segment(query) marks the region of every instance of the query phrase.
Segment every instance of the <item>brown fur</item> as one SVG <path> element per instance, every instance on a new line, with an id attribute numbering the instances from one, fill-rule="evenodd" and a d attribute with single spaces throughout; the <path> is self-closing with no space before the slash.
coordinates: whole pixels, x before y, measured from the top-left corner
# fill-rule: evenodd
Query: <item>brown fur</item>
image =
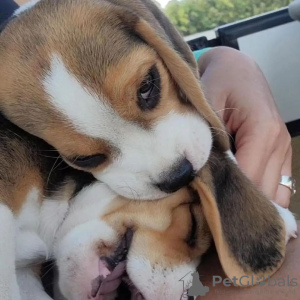
<path id="1" fill-rule="evenodd" d="M 152 265 L 157 263 L 161 266 L 170 267 L 184 263 L 188 263 L 199 258 L 208 249 L 211 240 L 211 236 L 205 219 L 198 201 L 194 199 L 194 195 L 186 188 L 161 201 L 133 201 L 120 197 L 114 201 L 110 210 L 102 219 L 115 229 L 122 236 L 125 232 L 126 228 L 133 228 L 135 232 L 133 241 L 130 252 L 139 253 L 148 258 Z M 192 225 L 190 208 L 192 209 L 197 221 L 197 224 L 195 245 L 189 245 L 188 239 Z"/>
<path id="2" fill-rule="evenodd" d="M 60 55 L 66 66 L 84 86 L 100 98 L 104 95 L 114 109 L 126 120 L 137 122 L 144 127 L 150 126 L 171 111 L 184 112 L 194 110 L 189 103 L 193 104 L 208 122 L 218 133 L 224 129 L 222 124 L 208 105 L 197 80 L 198 74 L 196 63 L 191 52 L 178 33 L 158 9 L 149 1 L 125 1 L 116 1 L 44 0 L 26 13 L 27 17 L 13 19 L 0 36 L 0 108 L 7 118 L 28 132 L 43 139 L 56 148 L 65 157 L 84 156 L 102 153 L 110 157 L 117 154 L 118 149 L 113 149 L 107 141 L 89 138 L 76 132 L 66 118 L 51 105 L 43 89 L 41 82 L 50 67 L 50 60 L 53 53 Z M 147 68 L 154 64 L 158 66 L 161 78 L 161 101 L 155 110 L 142 113 L 137 104 L 137 91 L 147 72 Z M 225 150 L 229 148 L 221 134 L 216 135 Z M 102 169 L 109 164 L 109 159 L 99 168 Z M 180 52 L 177 53 L 171 48 L 170 44 Z M 184 93 L 186 99 L 181 99 Z"/>
<path id="3" fill-rule="evenodd" d="M 150 126 L 160 118 L 165 116 L 171 111 L 182 113 L 190 111 L 190 107 L 181 103 L 178 98 L 178 94 L 173 81 L 163 63 L 154 51 L 147 46 L 139 46 L 123 58 L 122 58 L 118 64 L 108 68 L 107 75 L 104 82 L 103 90 L 104 95 L 109 99 L 113 106 L 120 116 L 126 120 L 137 122 L 147 127 Z M 160 74 L 161 80 L 161 100 L 157 108 L 153 111 L 147 112 L 141 111 L 137 105 L 136 92 L 141 84 L 149 69 L 152 65 L 156 65 Z"/>
<path id="4" fill-rule="evenodd" d="M 11 139 L 7 137 L 0 137 L 1 142 L 0 155 L 0 201 L 8 206 L 15 214 L 19 213 L 29 192 L 33 188 L 35 188 L 41 192 L 40 199 L 42 199 L 42 195 L 43 185 L 41 176 L 37 167 L 31 159 L 30 149 L 25 148 L 19 138 Z"/>

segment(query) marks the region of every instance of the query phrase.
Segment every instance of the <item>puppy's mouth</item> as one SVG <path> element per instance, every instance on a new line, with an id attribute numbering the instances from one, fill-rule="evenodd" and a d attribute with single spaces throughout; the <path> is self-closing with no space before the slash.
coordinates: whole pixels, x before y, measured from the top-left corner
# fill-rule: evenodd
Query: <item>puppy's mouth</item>
<path id="1" fill-rule="evenodd" d="M 103 299 L 102 295 L 106 295 L 116 291 L 119 296 L 115 300 L 129 300 L 127 299 L 136 300 L 146 300 L 143 296 L 130 280 L 126 273 L 126 260 L 133 236 L 133 230 L 129 229 L 122 238 L 121 242 L 111 257 L 100 257 L 99 264 L 99 271 L 100 275 L 92 281 L 92 286 L 91 293 L 88 299 L 98 300 Z"/>

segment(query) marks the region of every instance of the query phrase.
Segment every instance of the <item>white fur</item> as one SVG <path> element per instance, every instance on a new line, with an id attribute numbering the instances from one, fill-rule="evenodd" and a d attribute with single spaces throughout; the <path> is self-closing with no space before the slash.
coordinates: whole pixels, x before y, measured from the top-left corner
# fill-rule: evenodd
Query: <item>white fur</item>
<path id="1" fill-rule="evenodd" d="M 17 269 L 16 274 L 17 272 L 17 279 L 20 290 L 21 298 L 23 300 L 51 300 L 51 298 L 46 294 L 40 280 L 29 267 L 25 268 L 21 268 Z"/>
<path id="2" fill-rule="evenodd" d="M 0 203 L 0 241 L 0 292 L 1 300 L 21 300 L 15 272 L 15 240 L 16 232 L 14 216 L 7 206 Z"/>
<path id="3" fill-rule="evenodd" d="M 228 157 L 234 162 L 237 164 L 238 164 L 236 158 L 232 152 L 231 150 L 227 150 L 226 153 L 227 157 Z"/>
<path id="4" fill-rule="evenodd" d="M 14 16 L 17 16 L 26 11 L 29 9 L 30 9 L 36 5 L 40 0 L 32 0 L 21 6 L 16 10 L 15 9 Z"/>
<path id="5" fill-rule="evenodd" d="M 136 123 L 122 119 L 103 95 L 97 95 L 92 91 L 83 86 L 67 69 L 61 57 L 56 54 L 52 56 L 50 72 L 44 78 L 43 85 L 53 107 L 63 114 L 74 130 L 82 134 L 107 141 L 118 150 L 111 164 L 102 173 L 94 173 L 95 177 L 109 185 L 114 191 L 123 196 L 137 199 L 156 199 L 166 195 L 157 188 L 156 184 L 165 180 L 162 174 L 167 172 L 181 159 L 186 158 L 191 162 L 196 172 L 206 163 L 211 149 L 212 141 L 211 133 L 208 126 L 198 114 L 194 113 L 180 114 L 176 112 L 170 112 L 159 120 L 149 129 L 143 128 Z"/>
<path id="6" fill-rule="evenodd" d="M 16 239 L 16 267 L 19 268 L 27 266 L 32 264 L 36 264 L 38 261 L 43 262 L 48 258 L 48 249 L 46 245 L 38 234 L 34 232 L 30 231 L 23 231 L 18 232 Z"/>
<path id="7" fill-rule="evenodd" d="M 47 246 L 49 252 L 48 255 L 50 258 L 52 255 L 52 249 L 56 234 L 64 219 L 67 213 L 68 213 L 69 205 L 68 199 L 57 197 L 47 198 L 43 201 L 40 211 L 40 215 L 39 234 Z"/>
<path id="8" fill-rule="evenodd" d="M 155 124 L 150 132 L 143 130 L 130 133 L 130 131 L 122 133 L 124 140 L 120 146 L 121 152 L 121 156 L 106 168 L 103 172 L 94 174 L 95 177 L 102 181 L 107 183 L 110 187 L 118 193 L 134 199 L 153 199 L 166 196 L 166 194 L 157 189 L 153 189 L 153 184 L 163 181 L 162 173 L 170 169 L 173 164 L 185 157 L 192 163 L 194 170 L 199 170 L 207 161 L 211 148 L 211 134 L 208 127 L 199 116 L 190 114 L 179 114 L 174 112 L 170 113 Z"/>
<path id="9" fill-rule="evenodd" d="M 114 146 L 118 146 L 120 136 L 119 132 L 131 125 L 117 115 L 106 100 L 104 96 L 100 98 L 91 91 L 84 87 L 66 68 L 61 58 L 57 55 L 53 55 L 51 62 L 51 71 L 45 78 L 43 84 L 50 97 L 51 104 L 67 117 L 67 119 L 77 132 L 91 137 L 109 140 Z M 136 128 L 133 124 L 131 130 Z"/>
<path id="10" fill-rule="evenodd" d="M 199 261 L 195 261 L 190 263 L 175 266 L 166 268 L 161 265 L 155 265 L 142 256 L 134 255 L 134 256 L 129 253 L 127 264 L 127 271 L 130 278 L 135 284 L 138 289 L 139 289 L 146 299 L 173 300 L 177 299 L 178 300 L 182 299 L 184 292 L 190 287 L 192 280 L 191 274 L 196 270 Z M 185 281 L 181 281 L 184 276 Z"/>
<path id="11" fill-rule="evenodd" d="M 286 243 L 288 242 L 291 237 L 296 238 L 298 229 L 297 228 L 297 223 L 295 218 L 293 214 L 287 209 L 282 207 L 275 203 L 273 203 L 283 220 L 285 224 L 286 234 Z"/>
<path id="12" fill-rule="evenodd" d="M 91 292 L 91 281 L 99 276 L 99 272 L 98 265 L 101 254 L 97 247 L 102 240 L 107 245 L 117 246 L 118 241 L 118 237 L 112 228 L 110 227 L 104 222 L 99 219 L 89 221 L 75 227 L 69 233 L 65 235 L 55 251 L 60 274 L 59 279 L 59 285 L 62 293 L 67 299 L 78 300 L 88 299 L 88 296 Z"/>
<path id="13" fill-rule="evenodd" d="M 116 234 L 114 230 L 101 220 L 101 217 L 105 212 L 113 200 L 117 196 L 105 184 L 98 182 L 82 190 L 72 201 L 71 207 L 62 226 L 58 230 L 56 239 L 54 252 L 60 272 L 60 290 L 67 299 L 78 300 L 86 299 L 91 290 L 91 281 L 99 276 L 99 272 L 98 265 L 101 254 L 96 246 L 102 241 L 107 245 L 111 245 L 115 246 L 119 242 L 119 238 Z"/>
<path id="14" fill-rule="evenodd" d="M 41 197 L 40 192 L 37 188 L 33 187 L 28 193 L 26 200 L 23 205 L 20 214 L 16 218 L 17 235 L 16 236 L 16 263 L 17 267 L 24 266 L 33 262 L 34 261 L 44 259 L 47 257 L 47 247 L 38 234 L 39 230 L 40 210 L 40 199 Z"/>
<path id="15" fill-rule="evenodd" d="M 23 230 L 32 230 L 36 232 L 37 232 L 39 224 L 39 213 L 40 213 L 39 209 L 40 205 L 39 203 L 41 196 L 40 191 L 35 187 L 33 187 L 28 193 L 26 196 L 26 200 L 23 205 L 21 211 L 16 220 L 18 229 Z"/>
<path id="16" fill-rule="evenodd" d="M 100 182 L 96 182 L 80 191 L 80 193 L 72 199 L 72 204 L 68 213 L 68 214 L 59 230 L 56 235 L 56 239 L 61 240 L 67 233 L 78 225 L 83 224 L 91 220 L 100 219 L 107 209 L 113 200 L 117 195 L 108 188 L 108 186 Z"/>

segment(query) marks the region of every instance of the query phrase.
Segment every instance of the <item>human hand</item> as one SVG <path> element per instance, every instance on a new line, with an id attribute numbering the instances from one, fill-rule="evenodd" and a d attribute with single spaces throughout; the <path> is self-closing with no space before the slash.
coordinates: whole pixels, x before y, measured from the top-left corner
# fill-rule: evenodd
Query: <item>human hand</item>
<path id="1" fill-rule="evenodd" d="M 240 52 L 230 48 L 218 47 L 203 54 L 198 63 L 205 95 L 218 115 L 224 120 L 228 133 L 235 136 L 236 158 L 241 169 L 268 197 L 283 207 L 289 207 L 291 193 L 289 189 L 279 184 L 281 175 L 291 175 L 292 153 L 291 138 L 283 121 L 279 114 L 267 81 L 256 63 L 250 58 Z"/>

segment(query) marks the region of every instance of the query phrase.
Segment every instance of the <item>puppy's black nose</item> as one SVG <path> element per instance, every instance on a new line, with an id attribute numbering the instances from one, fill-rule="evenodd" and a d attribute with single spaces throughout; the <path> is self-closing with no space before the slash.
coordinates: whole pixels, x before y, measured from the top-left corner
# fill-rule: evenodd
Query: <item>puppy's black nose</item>
<path id="1" fill-rule="evenodd" d="M 172 193 L 178 190 L 184 186 L 191 182 L 194 177 L 194 172 L 192 164 L 186 159 L 179 161 L 181 162 L 174 167 L 173 167 L 171 171 L 164 175 L 164 179 L 165 178 L 162 182 L 157 184 L 158 188 L 162 191 L 168 193 Z"/>

